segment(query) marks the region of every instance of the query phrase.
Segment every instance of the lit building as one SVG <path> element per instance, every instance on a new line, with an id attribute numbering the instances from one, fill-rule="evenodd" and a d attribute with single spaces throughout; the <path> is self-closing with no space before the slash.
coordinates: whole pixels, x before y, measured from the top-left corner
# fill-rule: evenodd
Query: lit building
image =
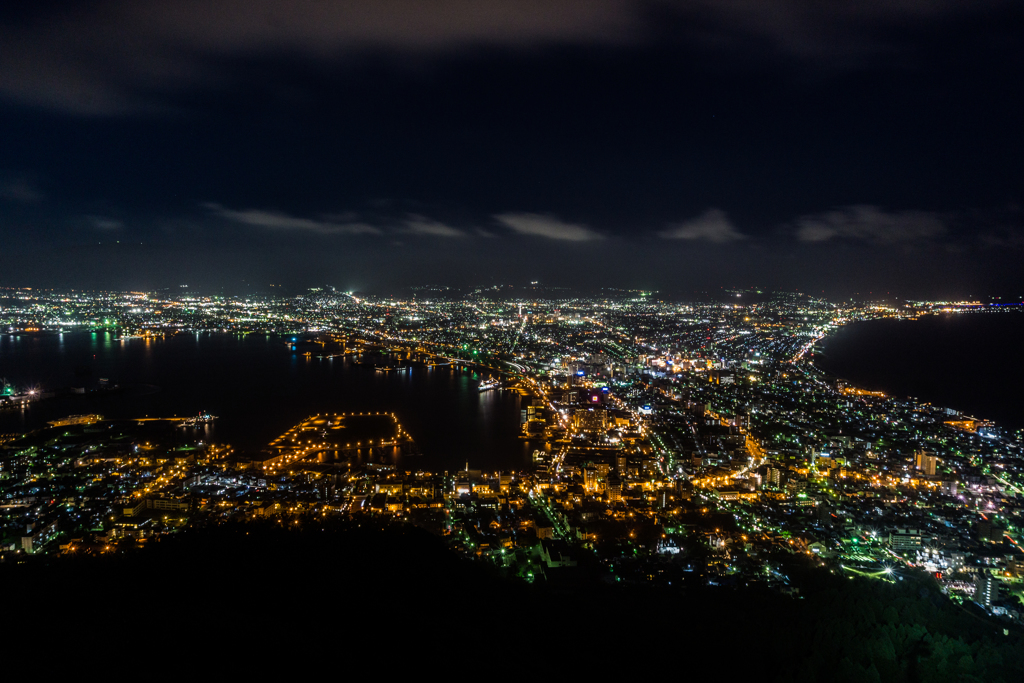
<path id="1" fill-rule="evenodd" d="M 574 429 L 580 432 L 591 433 L 599 433 L 607 430 L 607 411 L 603 409 L 598 409 L 591 408 L 587 409 L 575 409 L 573 417 L 573 425 Z"/>
<path id="2" fill-rule="evenodd" d="M 617 475 L 613 474 L 607 480 L 606 490 L 609 502 L 616 502 L 622 499 L 621 495 L 622 483 L 621 479 Z"/>
<path id="3" fill-rule="evenodd" d="M 991 607 L 994 602 L 998 601 L 999 597 L 999 581 L 995 576 L 985 573 L 979 573 L 976 577 L 974 582 L 975 586 L 975 594 L 974 601 L 987 607 Z"/>
<path id="4" fill-rule="evenodd" d="M 938 459 L 934 454 L 928 451 L 918 451 L 915 455 L 915 465 L 918 470 L 929 476 L 934 476 L 936 472 L 936 467 Z"/>
<path id="5" fill-rule="evenodd" d="M 917 529 L 901 528 L 903 529 L 894 529 L 890 534 L 889 539 L 890 547 L 897 552 L 901 551 L 916 550 L 920 548 L 922 544 L 921 532 Z"/>
<path id="6" fill-rule="evenodd" d="M 622 476 L 626 474 L 628 466 L 627 457 L 624 453 L 618 453 L 615 457 L 616 465 L 615 463 L 615 468 L 620 476 Z"/>

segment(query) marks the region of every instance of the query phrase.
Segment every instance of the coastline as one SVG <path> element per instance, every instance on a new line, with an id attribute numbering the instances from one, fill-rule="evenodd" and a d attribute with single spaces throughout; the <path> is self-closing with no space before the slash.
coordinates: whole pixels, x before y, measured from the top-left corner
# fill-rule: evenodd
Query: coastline
<path id="1" fill-rule="evenodd" d="M 1024 429 L 1024 403 L 1014 389 L 1024 372 L 1002 364 L 997 372 L 993 366 L 975 369 L 975 356 L 1003 357 L 1003 347 L 1012 347 L 1012 340 L 1004 337 L 990 338 L 996 313 L 1004 327 L 1018 327 L 1024 330 L 1024 318 L 1020 309 L 999 308 L 965 311 L 937 311 L 914 316 L 853 321 L 833 329 L 809 345 L 809 354 L 802 359 L 827 376 L 845 380 L 851 388 L 866 392 L 881 392 L 892 398 L 931 404 L 995 424 L 1010 431 Z M 966 343 L 968 337 L 985 338 L 990 349 L 976 342 L 968 364 L 962 360 L 964 351 L 957 349 Z M 891 328 L 898 325 L 918 325 L 895 336 Z M 990 348 L 998 342 L 998 348 Z"/>

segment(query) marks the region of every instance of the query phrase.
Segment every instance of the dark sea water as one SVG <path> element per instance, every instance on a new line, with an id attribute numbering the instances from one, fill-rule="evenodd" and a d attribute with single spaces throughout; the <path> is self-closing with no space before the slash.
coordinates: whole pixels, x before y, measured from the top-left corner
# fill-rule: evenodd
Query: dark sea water
<path id="1" fill-rule="evenodd" d="M 954 409 L 978 418 L 994 420 L 1010 430 L 1024 428 L 1024 363 L 1021 356 L 1024 343 L 1024 312 L 1013 312 L 930 315 L 913 321 L 883 320 L 861 322 L 846 326 L 820 343 L 814 359 L 818 366 L 858 387 L 882 391 L 898 397 L 915 397 L 919 400 Z"/>
<path id="2" fill-rule="evenodd" d="M 468 460 L 472 469 L 521 469 L 527 465 L 532 448 L 519 439 L 520 396 L 508 390 L 478 391 L 479 373 L 448 368 L 415 368 L 399 372 L 380 373 L 346 358 L 322 359 L 293 354 L 278 336 L 217 334 L 180 335 L 156 342 L 137 339 L 118 341 L 114 335 L 102 332 L 58 335 L 0 335 L 0 376 L 19 387 L 36 385 L 45 391 L 60 391 L 72 386 L 97 388 L 102 377 L 123 387 L 121 391 L 52 398 L 15 412 L 0 412 L 0 434 L 44 427 L 47 421 L 73 414 L 98 413 L 110 418 L 190 416 L 205 410 L 219 417 L 208 432 L 208 440 L 255 452 L 310 414 L 325 412 L 393 411 L 423 454 L 404 458 L 403 469 L 460 470 Z"/>

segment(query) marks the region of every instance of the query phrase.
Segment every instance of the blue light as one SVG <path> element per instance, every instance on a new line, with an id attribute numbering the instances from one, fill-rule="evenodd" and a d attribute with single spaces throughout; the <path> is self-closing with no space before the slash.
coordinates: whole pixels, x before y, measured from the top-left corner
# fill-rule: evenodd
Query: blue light
<path id="1" fill-rule="evenodd" d="M 584 376 L 585 372 L 581 370 L 576 372 L 577 376 Z"/>

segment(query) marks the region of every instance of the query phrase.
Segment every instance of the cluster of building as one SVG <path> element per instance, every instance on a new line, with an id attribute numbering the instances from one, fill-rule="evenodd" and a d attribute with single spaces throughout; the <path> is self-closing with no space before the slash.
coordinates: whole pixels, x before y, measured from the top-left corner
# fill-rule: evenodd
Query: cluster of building
<path id="1" fill-rule="evenodd" d="M 521 394 L 523 435 L 534 452 L 532 468 L 515 472 L 397 472 L 388 453 L 414 444 L 390 413 L 365 424 L 366 438 L 342 443 L 331 430 L 365 415 L 313 415 L 258 454 L 238 454 L 225 445 L 200 444 L 181 429 L 142 422 L 59 425 L 0 443 L 0 504 L 4 509 L 2 546 L 6 554 L 103 549 L 172 530 L 190 520 L 272 517 L 284 524 L 294 515 L 379 515 L 405 519 L 444 537 L 455 549 L 528 580 L 562 581 L 583 572 L 612 581 L 745 585 L 760 584 L 795 592 L 786 568 L 795 558 L 835 573 L 897 582 L 908 572 L 929 572 L 948 594 L 1016 618 L 1024 563 L 1020 532 L 1024 466 L 1019 435 L 947 408 L 858 389 L 821 371 L 809 360 L 817 341 L 851 321 L 883 317 L 914 317 L 941 310 L 1000 312 L 971 302 L 833 303 L 802 295 L 734 291 L 711 302 L 682 304 L 657 301 L 650 293 L 622 292 L 575 298 L 544 291 L 518 297 L 514 288 L 482 288 L 468 292 L 418 290 L 406 298 L 363 298 L 325 288 L 289 298 L 231 299 L 113 295 L 65 299 L 9 292 L 0 313 L 3 326 L 64 324 L 76 315 L 107 316 L 140 329 L 193 329 L 303 333 L 403 354 L 405 358 L 481 367 Z"/>

